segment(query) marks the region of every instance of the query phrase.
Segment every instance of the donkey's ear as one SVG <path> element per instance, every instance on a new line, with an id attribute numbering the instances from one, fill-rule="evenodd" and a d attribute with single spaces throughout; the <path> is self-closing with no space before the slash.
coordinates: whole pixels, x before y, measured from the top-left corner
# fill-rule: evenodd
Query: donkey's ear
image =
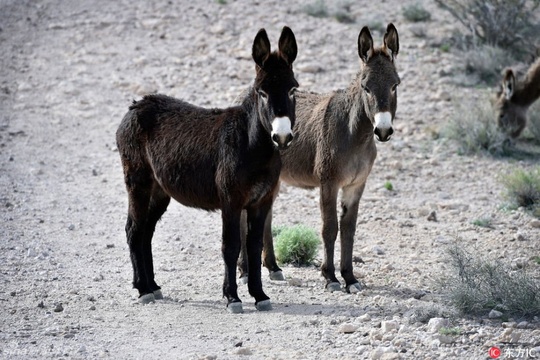
<path id="1" fill-rule="evenodd" d="M 513 69 L 507 69 L 504 71 L 504 75 L 502 85 L 503 93 L 506 99 L 510 100 L 514 92 L 515 86 L 515 76 L 512 70 Z"/>
<path id="2" fill-rule="evenodd" d="M 285 26 L 282 31 L 279 41 L 279 53 L 281 57 L 285 59 L 291 66 L 296 58 L 297 54 L 297 45 L 294 33 L 292 31 L 289 27 Z"/>
<path id="3" fill-rule="evenodd" d="M 270 42 L 267 35 L 265 29 L 260 29 L 255 37 L 252 49 L 252 55 L 253 59 L 258 66 L 262 68 L 269 55 L 271 51 Z"/>
<path id="4" fill-rule="evenodd" d="M 383 44 L 385 49 L 386 49 L 392 60 L 394 60 L 397 55 L 399 51 L 399 41 L 397 29 L 395 27 L 392 23 L 389 23 L 385 34 L 383 40 Z"/>
<path id="5" fill-rule="evenodd" d="M 358 38 L 358 51 L 360 59 L 365 63 L 367 63 L 369 59 L 373 54 L 374 51 L 373 46 L 373 40 L 370 32 L 368 27 L 364 26 L 361 31 Z"/>

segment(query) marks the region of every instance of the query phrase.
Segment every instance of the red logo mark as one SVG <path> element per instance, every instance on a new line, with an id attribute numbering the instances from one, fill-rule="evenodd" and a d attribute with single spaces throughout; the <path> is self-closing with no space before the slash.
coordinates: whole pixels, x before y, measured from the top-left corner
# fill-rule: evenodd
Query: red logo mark
<path id="1" fill-rule="evenodd" d="M 489 350 L 489 356 L 494 359 L 499 358 L 501 354 L 501 350 L 497 347 L 491 347 Z"/>

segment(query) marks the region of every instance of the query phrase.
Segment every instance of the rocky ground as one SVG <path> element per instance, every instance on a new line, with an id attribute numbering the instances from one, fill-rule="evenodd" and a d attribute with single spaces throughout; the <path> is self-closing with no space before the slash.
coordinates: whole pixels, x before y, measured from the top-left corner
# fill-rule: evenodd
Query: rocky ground
<path id="1" fill-rule="evenodd" d="M 538 266 L 529 259 L 540 254 L 540 223 L 524 211 L 502 211 L 505 200 L 499 176 L 517 167 L 530 170 L 539 160 L 459 155 L 453 143 L 433 137 L 449 120 L 456 107 L 451 98 L 478 98 L 485 90 L 460 87 L 456 80 L 463 73 L 459 51 L 440 52 L 440 45 L 459 24 L 429 1 L 422 2 L 432 15 L 423 38 L 414 37 L 415 25 L 404 20 L 401 1 L 352 3 L 350 14 L 357 22 L 343 25 L 331 17 L 311 18 L 302 9 L 306 2 L 260 1 L 134 1 L 0 0 L 0 315 L 0 359 L 53 358 L 149 358 L 226 359 L 243 357 L 257 359 L 486 359 L 493 344 L 502 349 L 501 359 L 522 354 L 540 354 L 540 319 L 493 319 L 458 315 L 446 301 L 436 281 L 450 269 L 445 249 L 455 241 L 484 257 L 522 264 L 538 274 Z M 283 24 L 293 28 L 300 52 L 294 68 L 302 88 L 322 92 L 347 86 L 358 69 L 356 41 L 362 25 L 393 22 L 400 33 L 399 73 L 401 77 L 396 134 L 391 142 L 379 145 L 379 154 L 361 203 L 354 253 L 364 261 L 354 266 L 366 289 L 359 294 L 327 293 L 317 267 L 284 267 L 287 282 L 270 281 L 264 271 L 264 287 L 274 303 L 274 311 L 257 313 L 245 287 L 240 288 L 245 310 L 240 316 L 227 313 L 221 294 L 222 271 L 219 213 L 207 213 L 172 204 L 160 223 L 154 239 L 156 278 L 163 288 L 165 300 L 149 305 L 136 304 L 137 293 L 131 289 L 131 267 L 124 231 L 127 202 L 114 133 L 131 100 L 156 90 L 204 106 L 227 107 L 255 76 L 249 50 L 258 28 L 265 27 L 274 47 Z M 320 229 L 318 193 L 284 186 L 275 205 L 275 225 L 302 223 Z M 440 328 L 459 328 L 460 335 L 441 335 Z M 471 222 L 489 217 L 492 227 L 478 227 Z M 381 42 L 382 34 L 374 30 L 375 42 Z M 392 192 L 383 186 L 391 181 Z"/>

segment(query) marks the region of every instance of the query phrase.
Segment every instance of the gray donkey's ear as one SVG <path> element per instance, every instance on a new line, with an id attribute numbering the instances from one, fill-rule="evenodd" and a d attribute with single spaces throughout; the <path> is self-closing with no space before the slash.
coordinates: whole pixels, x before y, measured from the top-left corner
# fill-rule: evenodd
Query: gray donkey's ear
<path id="1" fill-rule="evenodd" d="M 370 32 L 369 28 L 366 26 L 364 26 L 361 31 L 358 38 L 358 53 L 361 60 L 365 63 L 367 63 L 369 59 L 374 53 L 373 44 L 373 39 Z"/>
<path id="2" fill-rule="evenodd" d="M 253 59 L 258 66 L 262 68 L 264 67 L 264 63 L 269 56 L 271 52 L 271 48 L 269 40 L 265 29 L 260 29 L 255 37 L 252 49 L 252 55 Z"/>
<path id="3" fill-rule="evenodd" d="M 515 86 L 515 76 L 512 69 L 506 69 L 504 73 L 503 81 L 502 82 L 502 86 L 504 97 L 508 100 L 510 100 L 514 92 Z"/>
<path id="4" fill-rule="evenodd" d="M 389 23 L 385 34 L 383 40 L 383 44 L 384 48 L 393 61 L 397 55 L 399 51 L 399 39 L 397 30 L 393 24 Z"/>

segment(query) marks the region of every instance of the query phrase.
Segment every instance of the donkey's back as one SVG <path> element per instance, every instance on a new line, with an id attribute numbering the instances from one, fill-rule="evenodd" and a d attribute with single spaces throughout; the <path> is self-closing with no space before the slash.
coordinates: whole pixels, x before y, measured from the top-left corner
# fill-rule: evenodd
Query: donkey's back
<path id="1" fill-rule="evenodd" d="M 215 182 L 219 151 L 220 129 L 229 122 L 243 123 L 239 120 L 244 114 L 239 107 L 224 109 L 205 109 L 168 96 L 158 94 L 145 96 L 142 100 L 133 103 L 122 121 L 117 133 L 117 141 L 120 153 L 126 165 L 139 170 L 138 176 L 147 176 L 158 182 L 162 189 L 176 200 L 185 205 L 210 210 L 218 209 L 220 205 L 218 193 Z"/>

